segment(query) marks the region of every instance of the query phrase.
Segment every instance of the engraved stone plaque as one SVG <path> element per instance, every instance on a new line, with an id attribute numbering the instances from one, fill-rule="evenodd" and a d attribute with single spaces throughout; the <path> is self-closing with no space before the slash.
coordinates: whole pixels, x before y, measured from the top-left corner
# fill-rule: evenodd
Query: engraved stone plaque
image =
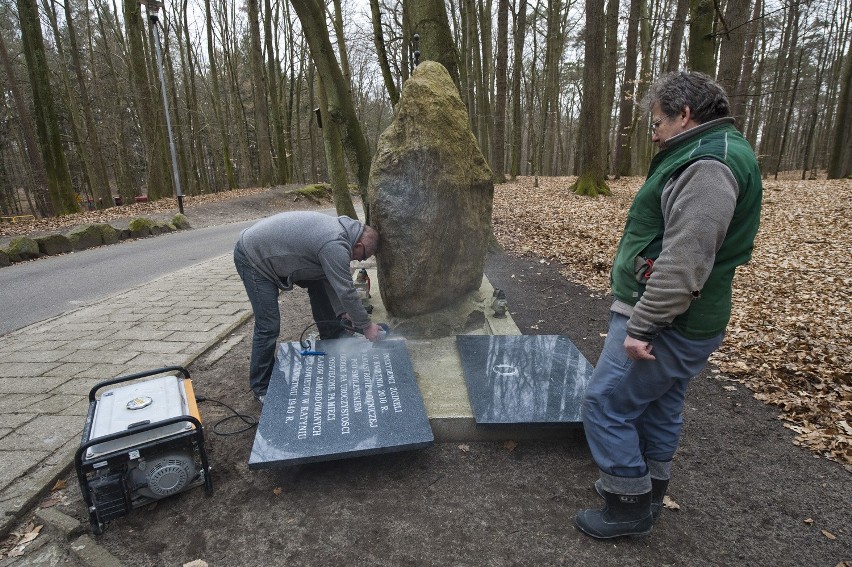
<path id="1" fill-rule="evenodd" d="M 434 443 L 434 439 L 404 340 L 393 339 L 372 343 L 360 338 L 319 341 L 314 348 L 323 355 L 304 355 L 298 342 L 279 344 L 275 365 L 249 460 L 249 469 L 291 465 L 427 447 Z"/>
<path id="2" fill-rule="evenodd" d="M 580 423 L 582 402 L 593 368 L 568 337 L 553 335 L 484 336 L 465 335 L 456 337 L 469 397 L 476 422 L 482 424 L 511 424 L 528 423 L 551 424 Z"/>

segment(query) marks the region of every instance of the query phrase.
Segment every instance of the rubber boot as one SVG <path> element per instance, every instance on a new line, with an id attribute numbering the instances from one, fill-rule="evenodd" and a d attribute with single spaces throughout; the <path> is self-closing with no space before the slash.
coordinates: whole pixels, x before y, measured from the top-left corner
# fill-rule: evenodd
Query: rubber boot
<path id="1" fill-rule="evenodd" d="M 669 483 L 669 479 L 658 479 L 651 477 L 652 487 L 651 509 L 653 517 L 655 524 L 664 509 L 664 497 L 667 491 L 667 487 Z M 601 498 L 605 498 L 602 482 L 599 478 L 594 484 L 595 491 Z"/>
<path id="2" fill-rule="evenodd" d="M 652 487 L 651 509 L 654 522 L 656 522 L 662 513 L 664 506 L 664 500 L 669 482 L 669 479 L 658 479 L 651 477 Z"/>
<path id="3" fill-rule="evenodd" d="M 604 490 L 603 495 L 606 503 L 603 509 L 588 509 L 578 512 L 575 521 L 578 528 L 586 534 L 594 538 L 603 539 L 625 536 L 637 536 L 649 534 L 653 526 L 653 517 L 651 511 L 651 492 L 638 495 L 623 495 L 608 492 Z"/>

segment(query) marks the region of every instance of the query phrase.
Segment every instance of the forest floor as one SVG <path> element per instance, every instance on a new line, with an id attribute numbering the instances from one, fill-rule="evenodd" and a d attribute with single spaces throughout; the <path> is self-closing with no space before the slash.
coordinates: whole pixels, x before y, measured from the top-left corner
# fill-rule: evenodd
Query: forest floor
<path id="1" fill-rule="evenodd" d="M 670 492 L 674 500 L 649 538 L 604 543 L 591 541 L 571 527 L 575 510 L 599 503 L 590 486 L 597 473 L 580 435 L 562 440 L 512 443 L 439 444 L 427 450 L 251 472 L 246 466 L 253 433 L 230 436 L 209 434 L 208 449 L 214 468 L 215 495 L 207 499 L 200 490 L 188 491 L 114 522 L 97 542 L 130 565 L 175 565 L 201 558 L 213 565 L 311 564 L 436 565 L 731 565 L 852 565 L 852 475 L 852 396 L 849 286 L 852 282 L 850 211 L 852 181 L 766 181 L 763 218 L 753 261 L 739 270 L 735 283 L 735 309 L 725 344 L 701 377 L 693 381 L 685 413 L 686 424 Z M 608 315 L 607 273 L 629 204 L 642 179 L 612 181 L 612 198 L 584 199 L 566 192 L 572 178 L 521 179 L 495 188 L 494 231 L 504 251 L 490 251 L 485 271 L 494 286 L 505 290 L 514 319 L 524 334 L 566 334 L 593 364 L 602 346 Z M 260 217 L 288 208 L 316 208 L 329 205 L 293 201 L 291 194 L 278 189 L 238 191 L 185 200 L 186 212 L 194 228 Z M 245 414 L 259 413 L 244 384 L 251 338 L 251 322 L 233 332 L 239 341 L 223 358 L 202 357 L 189 368 L 202 394 L 211 399 L 224 400 Z M 282 340 L 293 340 L 310 317 L 306 296 L 296 292 L 282 295 Z M 85 522 L 85 511 L 72 472 L 67 487 L 52 494 L 50 503 Z M 104 217 L 169 214 L 177 208 L 174 199 L 98 212 Z M 230 412 L 207 402 L 201 409 L 206 424 L 214 424 Z M 63 223 L 91 222 L 66 218 Z"/>

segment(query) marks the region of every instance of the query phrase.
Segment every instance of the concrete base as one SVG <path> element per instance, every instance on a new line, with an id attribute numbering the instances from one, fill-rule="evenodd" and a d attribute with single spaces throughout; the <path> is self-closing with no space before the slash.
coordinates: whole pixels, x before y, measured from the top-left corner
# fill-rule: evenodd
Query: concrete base
<path id="1" fill-rule="evenodd" d="M 534 425 L 524 424 L 499 426 L 487 425 L 478 425 L 474 419 L 455 336 L 427 339 L 407 339 L 408 351 L 436 442 L 483 441 L 558 438 L 574 435 L 582 429 L 574 425 Z M 494 289 L 485 275 L 475 300 L 485 316 L 482 327 L 467 331 L 473 335 L 522 335 L 508 311 L 503 317 L 495 317 L 491 304 Z M 373 294 L 369 302 L 373 306 L 372 319 L 376 322 L 391 321 L 379 296 L 376 269 L 365 265 L 372 283 Z"/>

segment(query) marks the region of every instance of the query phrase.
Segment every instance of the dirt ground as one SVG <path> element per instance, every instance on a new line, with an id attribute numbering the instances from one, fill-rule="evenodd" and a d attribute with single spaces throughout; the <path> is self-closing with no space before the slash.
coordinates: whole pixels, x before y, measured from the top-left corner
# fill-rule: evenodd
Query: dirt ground
<path id="1" fill-rule="evenodd" d="M 665 511 L 649 537 L 600 542 L 582 535 L 572 524 L 576 510 L 600 504 L 591 486 L 597 474 L 580 431 L 563 439 L 512 444 L 497 442 L 437 444 L 429 449 L 253 472 L 246 467 L 255 431 L 221 436 L 213 426 L 232 412 L 211 400 L 200 405 L 213 472 L 214 493 L 209 497 L 199 488 L 171 497 L 115 521 L 97 541 L 129 566 L 178 566 L 199 558 L 213 566 L 310 565 L 613 565 L 721 565 L 834 566 L 852 563 L 852 476 L 841 467 L 792 444 L 793 433 L 781 426 L 775 410 L 754 399 L 745 387 L 717 379 L 710 368 L 693 382 L 687 402 L 683 442 L 676 458 L 670 494 L 681 509 Z M 565 280 L 556 267 L 534 257 L 512 257 L 496 249 L 489 254 L 486 273 L 494 287 L 505 290 L 513 317 L 524 334 L 566 334 L 594 364 L 606 329 L 609 299 Z M 189 368 L 197 395 L 224 402 L 241 413 L 257 416 L 260 408 L 246 391 L 252 321 L 233 332 L 241 340 L 224 356 L 214 361 L 209 352 Z M 282 340 L 295 340 L 311 320 L 306 295 L 300 290 L 282 295 Z M 60 510 L 86 523 L 85 510 L 72 472 Z M 188 214 L 195 227 L 233 218 L 233 210 L 211 207 L 202 215 L 196 210 Z M 240 219 L 268 214 L 281 208 L 259 197 L 241 205 Z"/>

